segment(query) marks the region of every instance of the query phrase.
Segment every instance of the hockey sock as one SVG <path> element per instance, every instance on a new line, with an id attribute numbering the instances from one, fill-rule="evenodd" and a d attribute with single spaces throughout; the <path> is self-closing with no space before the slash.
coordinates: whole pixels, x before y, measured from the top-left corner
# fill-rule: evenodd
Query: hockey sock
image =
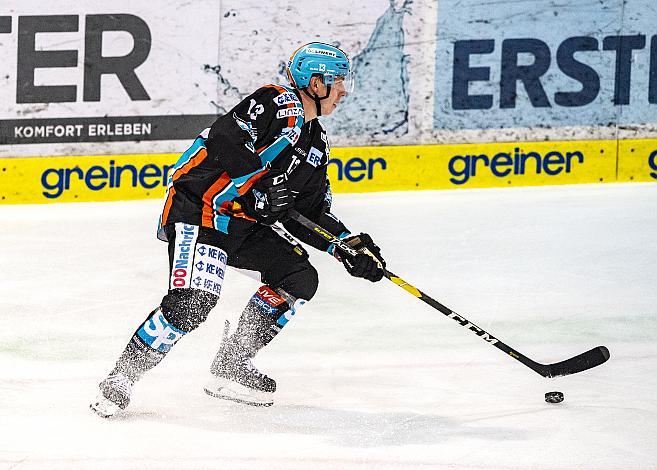
<path id="1" fill-rule="evenodd" d="M 235 332 L 226 340 L 214 361 L 211 370 L 215 371 L 222 356 L 227 355 L 252 358 L 261 349 L 268 344 L 276 336 L 292 317 L 305 300 L 296 298 L 280 288 L 275 290 L 263 284 L 252 297 L 242 313 Z"/>
<path id="2" fill-rule="evenodd" d="M 111 374 L 120 373 L 124 374 L 134 382 L 140 379 L 143 374 L 154 367 L 160 362 L 173 346 L 185 333 L 169 323 L 159 306 L 148 316 L 146 320 L 135 333 L 118 360 Z"/>

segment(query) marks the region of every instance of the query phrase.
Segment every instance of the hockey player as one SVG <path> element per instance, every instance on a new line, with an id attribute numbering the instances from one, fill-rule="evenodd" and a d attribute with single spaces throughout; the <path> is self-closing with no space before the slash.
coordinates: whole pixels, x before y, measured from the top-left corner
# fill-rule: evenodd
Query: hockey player
<path id="1" fill-rule="evenodd" d="M 331 214 L 331 193 L 326 171 L 330 150 L 326 132 L 316 117 L 330 115 L 354 87 L 349 59 L 343 51 L 327 44 L 315 42 L 303 46 L 293 53 L 286 67 L 291 87 L 268 85 L 256 90 L 201 133 L 173 167 L 157 237 L 168 242 L 170 273 L 168 291 L 161 303 L 136 330 L 110 374 L 99 385 L 100 393 L 90 407 L 100 416 L 110 417 L 128 405 L 133 385 L 150 369 L 156 366 L 179 340 L 202 324 L 218 301 L 227 265 L 258 273 L 263 284 L 249 300 L 232 334 L 226 336 L 211 366 L 211 379 L 204 389 L 209 395 L 257 405 L 272 405 L 276 382 L 253 367 L 251 359 L 278 334 L 305 301 L 312 299 L 318 287 L 318 273 L 309 262 L 307 252 L 290 234 L 307 244 L 334 255 L 351 275 L 375 282 L 382 279 L 384 262 L 378 247 L 367 234 L 353 235 L 338 218 Z M 285 216 L 292 207 L 302 214 L 344 239 L 352 246 L 369 254 L 348 255 Z"/>

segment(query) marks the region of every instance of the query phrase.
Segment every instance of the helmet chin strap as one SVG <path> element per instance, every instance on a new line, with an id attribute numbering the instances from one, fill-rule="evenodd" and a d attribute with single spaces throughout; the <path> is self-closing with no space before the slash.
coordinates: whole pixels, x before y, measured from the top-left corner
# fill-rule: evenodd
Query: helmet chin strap
<path id="1" fill-rule="evenodd" d="M 303 92 L 308 96 L 313 99 L 314 102 L 316 107 L 317 117 L 322 116 L 321 107 L 321 101 L 328 98 L 331 92 L 331 85 L 326 85 L 327 87 L 327 92 L 325 96 L 323 97 L 319 97 L 318 95 L 314 95 L 310 93 L 309 94 L 308 87 L 304 88 L 303 87 Z"/>

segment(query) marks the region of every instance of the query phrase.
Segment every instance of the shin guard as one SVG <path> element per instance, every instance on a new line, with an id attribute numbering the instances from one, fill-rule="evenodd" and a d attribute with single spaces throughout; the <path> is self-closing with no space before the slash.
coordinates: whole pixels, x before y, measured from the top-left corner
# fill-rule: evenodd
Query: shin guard
<path id="1" fill-rule="evenodd" d="M 112 373 L 122 373 L 135 382 L 147 371 L 153 368 L 160 362 L 173 346 L 185 333 L 169 323 L 159 306 L 148 316 L 146 320 L 135 333 L 118 360 Z"/>
<path id="2" fill-rule="evenodd" d="M 221 362 L 225 363 L 227 355 L 236 358 L 251 358 L 274 338 L 288 322 L 305 300 L 293 297 L 280 288 L 274 290 L 263 284 L 249 301 L 241 315 L 236 330 L 231 336 L 225 337 L 220 349 L 211 365 L 211 373 L 216 374 Z"/>
<path id="3" fill-rule="evenodd" d="M 275 290 L 263 284 L 252 297 L 243 312 L 236 331 L 231 338 L 233 342 L 240 346 L 248 357 L 252 357 L 275 337 L 293 316 L 297 308 L 306 301 L 295 298 L 279 288 Z"/>

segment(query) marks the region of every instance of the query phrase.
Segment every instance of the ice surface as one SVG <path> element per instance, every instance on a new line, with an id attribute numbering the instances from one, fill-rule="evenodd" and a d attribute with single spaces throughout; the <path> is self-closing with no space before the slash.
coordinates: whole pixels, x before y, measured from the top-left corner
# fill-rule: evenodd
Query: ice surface
<path id="1" fill-rule="evenodd" d="M 234 271 L 227 274 L 222 299 L 205 324 L 181 341 L 160 365 L 135 386 L 132 404 L 121 417 L 105 421 L 91 413 L 87 406 L 129 337 L 165 292 L 167 271 L 166 246 L 153 233 L 161 205 L 158 201 L 118 203 L 26 206 L 0 206 L 0 326 L 0 468 L 7 469 L 435 469 L 657 469 L 657 345 L 657 185 L 635 184 L 335 196 L 334 209 L 352 229 L 370 232 L 382 248 L 391 270 L 538 362 L 556 362 L 604 343 L 613 355 L 608 363 L 577 375 L 551 380 L 543 378 L 387 281 L 376 284 L 350 278 L 331 257 L 313 250 L 311 256 L 322 277 L 318 294 L 254 362 L 279 382 L 275 406 L 263 409 L 220 401 L 203 394 L 202 387 L 226 318 L 234 320 L 258 283 Z M 563 390 L 566 401 L 557 405 L 544 403 L 545 391 Z"/>

